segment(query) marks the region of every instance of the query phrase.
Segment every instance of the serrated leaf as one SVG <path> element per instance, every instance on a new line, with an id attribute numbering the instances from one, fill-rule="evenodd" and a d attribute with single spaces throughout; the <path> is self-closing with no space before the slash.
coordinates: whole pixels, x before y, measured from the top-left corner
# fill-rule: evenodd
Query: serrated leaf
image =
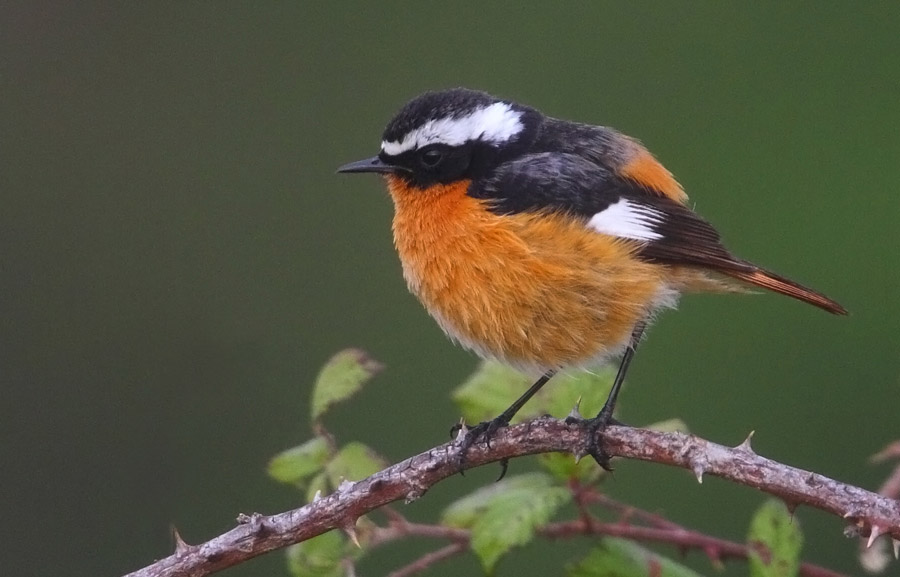
<path id="1" fill-rule="evenodd" d="M 470 544 L 473 550 L 479 558 L 485 571 L 490 573 L 500 558 L 512 548 L 529 543 L 533 538 L 536 529 L 548 523 L 557 510 L 570 499 L 571 495 L 568 490 L 562 487 L 555 486 L 537 490 L 529 490 L 507 495 L 495 500 L 473 526 Z"/>
<path id="2" fill-rule="evenodd" d="M 364 351 L 357 349 L 346 349 L 333 356 L 320 371 L 313 388 L 311 415 L 313 421 L 318 421 L 330 407 L 351 397 L 358 392 L 369 379 L 383 369 L 383 365 L 373 359 Z"/>
<path id="3" fill-rule="evenodd" d="M 526 391 L 531 382 L 529 378 L 514 370 L 495 361 L 483 361 L 469 378 L 453 391 L 452 398 L 459 408 L 467 422 L 476 423 L 494 418 L 508 407 L 516 399 Z"/>
<path id="4" fill-rule="evenodd" d="M 748 541 L 751 551 L 749 558 L 750 573 L 751 577 L 793 577 L 798 575 L 803 537 L 797 520 L 793 519 L 783 502 L 768 499 L 756 512 L 751 522 L 748 535 Z"/>
<path id="5" fill-rule="evenodd" d="M 441 523 L 452 527 L 469 529 L 475 522 L 491 504 L 493 500 L 498 498 L 507 493 L 534 488 L 541 489 L 551 485 L 552 481 L 544 473 L 530 473 L 507 477 L 492 484 L 483 486 L 450 504 L 443 512 L 441 518 Z"/>
<path id="6" fill-rule="evenodd" d="M 346 542 L 343 536 L 337 531 L 333 530 L 288 548 L 286 552 L 289 572 L 294 577 L 343 577 L 344 572 L 341 564 L 346 546 Z"/>
<path id="7" fill-rule="evenodd" d="M 448 507 L 443 514 L 443 523 L 458 527 L 471 527 L 471 547 L 479 558 L 486 572 L 490 572 L 502 555 L 514 547 L 526 544 L 534 537 L 535 529 L 547 523 L 561 506 L 570 500 L 571 496 L 567 489 L 553 484 L 552 479 L 545 474 L 535 473 L 511 478 L 478 490 Z"/>
<path id="8" fill-rule="evenodd" d="M 383 469 L 387 466 L 386 461 L 366 445 L 358 442 L 351 442 L 344 446 L 324 467 L 333 488 L 337 488 L 342 480 L 357 481 Z"/>
<path id="9" fill-rule="evenodd" d="M 322 437 L 316 437 L 303 444 L 283 451 L 271 459 L 267 468 L 268 473 L 271 477 L 280 482 L 302 486 L 305 480 L 319 472 L 328 461 L 329 457 L 328 443 Z"/>
<path id="10" fill-rule="evenodd" d="M 593 548 L 580 562 L 566 566 L 566 577 L 649 577 L 702 577 L 699 573 L 667 557 L 663 556 L 630 541 L 614 538 L 604 538 L 599 545 Z"/>

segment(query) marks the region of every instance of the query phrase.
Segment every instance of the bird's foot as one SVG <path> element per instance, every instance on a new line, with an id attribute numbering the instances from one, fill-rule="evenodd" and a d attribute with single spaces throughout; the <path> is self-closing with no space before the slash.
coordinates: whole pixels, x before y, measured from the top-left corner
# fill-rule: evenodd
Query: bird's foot
<path id="1" fill-rule="evenodd" d="M 611 472 L 613 469 L 610 464 L 611 457 L 602 445 L 602 439 L 600 433 L 610 425 L 623 426 L 627 426 L 612 417 L 612 411 L 605 406 L 597 416 L 591 419 L 585 419 L 571 415 L 565 419 L 566 424 L 572 425 L 576 425 L 587 428 L 588 438 L 583 454 L 590 454 L 598 464 L 605 470 Z"/>
<path id="2" fill-rule="evenodd" d="M 464 469 L 469 449 L 480 439 L 490 450 L 491 440 L 499 429 L 509 426 L 509 419 L 501 415 L 494 419 L 480 423 L 471 428 L 466 428 L 464 421 L 451 428 L 451 435 L 455 438 L 458 449 L 457 462 L 460 474 L 464 474 Z M 505 475 L 508 467 L 508 460 L 503 458 L 500 462 L 502 471 L 497 481 L 501 480 Z"/>

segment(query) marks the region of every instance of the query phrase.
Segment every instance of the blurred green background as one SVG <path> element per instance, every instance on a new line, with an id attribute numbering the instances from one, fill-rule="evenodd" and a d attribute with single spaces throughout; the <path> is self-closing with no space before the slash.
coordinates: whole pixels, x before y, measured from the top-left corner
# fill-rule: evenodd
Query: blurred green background
<path id="1" fill-rule="evenodd" d="M 344 440 L 361 439 L 395 461 L 444 441 L 457 413 L 447 393 L 475 367 L 475 357 L 451 345 L 406 290 L 390 238 L 391 206 L 377 178 L 335 176 L 337 165 L 376 153 L 383 126 L 401 104 L 423 90 L 465 85 L 529 103 L 554 116 L 613 126 L 642 140 L 681 179 L 699 212 L 718 225 L 733 251 L 817 288 L 841 301 L 853 315 L 840 319 L 778 296 L 690 296 L 655 326 L 635 362 L 621 405 L 622 419 L 635 425 L 679 415 L 701 436 L 734 445 L 755 429 L 755 447 L 765 455 L 875 489 L 888 469 L 867 465 L 866 457 L 900 435 L 900 258 L 900 10 L 897 3 L 770 2 L 746 3 L 447 4 L 305 3 L 46 3 L 37 1 L 0 4 L 0 395 L 0 561 L 9 575 L 114 575 L 138 568 L 171 552 L 170 524 L 193 544 L 229 529 L 238 512 L 278 512 L 298 505 L 299 496 L 265 477 L 269 456 L 308 437 L 308 388 L 320 365 L 338 348 L 362 346 L 389 366 L 362 395 L 330 417 L 328 426 Z M 760 493 L 710 479 L 700 487 L 689 473 L 623 461 L 607 488 L 617 496 L 698 529 L 741 541 Z M 855 574 L 855 543 L 842 537 L 842 521 L 801 507 L 797 515 L 808 537 L 804 558 Z M 580 542 L 537 546 L 501 563 L 498 575 L 557 573 L 563 559 L 589 547 Z M 449 500 L 494 478 L 494 470 L 449 480 L 404 512 L 425 521 Z M 362 575 L 384 574 L 430 544 L 381 550 L 361 568 Z M 283 575 L 283 556 L 276 552 L 230 571 L 229 575 Z M 439 567 L 434 576 L 478 572 L 472 558 Z M 714 572 L 698 553 L 688 556 L 705 573 Z"/>

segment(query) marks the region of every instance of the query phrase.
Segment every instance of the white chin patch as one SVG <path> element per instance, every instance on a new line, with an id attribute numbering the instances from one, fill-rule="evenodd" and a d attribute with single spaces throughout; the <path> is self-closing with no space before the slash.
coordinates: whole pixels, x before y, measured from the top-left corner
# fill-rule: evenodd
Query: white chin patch
<path id="1" fill-rule="evenodd" d="M 382 152 L 394 156 L 435 143 L 457 146 L 469 141 L 479 140 L 483 142 L 496 143 L 505 142 L 522 130 L 521 113 L 516 111 L 507 103 L 498 102 L 479 109 L 465 116 L 443 118 L 429 121 L 420 127 L 408 133 L 399 141 L 382 141 Z"/>
<path id="2" fill-rule="evenodd" d="M 655 231 L 655 226 L 664 220 L 664 215 L 658 211 L 642 205 L 622 199 L 593 216 L 588 223 L 589 227 L 601 233 L 618 237 L 639 240 L 654 240 L 662 238 L 661 234 Z"/>

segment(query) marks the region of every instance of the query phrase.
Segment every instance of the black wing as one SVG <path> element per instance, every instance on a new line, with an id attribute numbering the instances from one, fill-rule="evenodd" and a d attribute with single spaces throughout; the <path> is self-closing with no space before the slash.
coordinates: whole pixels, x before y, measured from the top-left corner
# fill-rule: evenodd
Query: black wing
<path id="1" fill-rule="evenodd" d="M 536 153 L 503 164 L 492 173 L 475 182 L 469 192 L 471 196 L 489 201 L 491 209 L 498 214 L 512 214 L 526 212 L 561 211 L 583 218 L 585 223 L 602 233 L 641 242 L 637 256 L 646 260 L 668 264 L 692 266 L 725 271 L 753 271 L 756 267 L 731 255 L 721 243 L 719 234 L 711 225 L 686 207 L 668 198 L 652 194 L 644 187 L 576 154 L 556 153 Z"/>

